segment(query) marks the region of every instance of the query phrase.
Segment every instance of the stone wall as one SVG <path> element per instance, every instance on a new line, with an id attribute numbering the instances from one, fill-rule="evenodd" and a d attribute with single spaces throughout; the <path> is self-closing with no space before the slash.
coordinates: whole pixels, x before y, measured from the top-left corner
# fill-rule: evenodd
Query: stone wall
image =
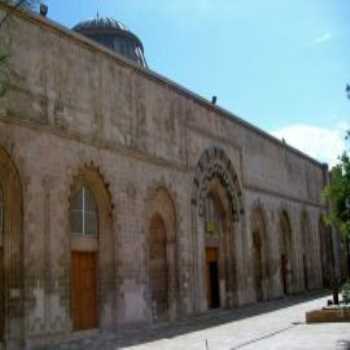
<path id="1" fill-rule="evenodd" d="M 160 188 L 165 189 L 174 207 L 173 233 L 175 246 L 171 266 L 174 276 L 170 279 L 176 290 L 171 296 L 172 319 L 205 310 L 205 302 L 196 273 L 201 270 L 195 257 L 197 249 L 204 249 L 195 238 L 201 229 L 194 225 L 195 212 L 192 195 L 196 177 L 201 170 L 199 162 L 204 153 L 215 145 L 231 164 L 230 168 L 239 187 L 241 208 L 234 231 L 237 236 L 236 257 L 238 305 L 255 302 L 252 226 L 250 219 L 255 208 L 261 208 L 264 214 L 269 253 L 269 279 L 264 282 L 264 293 L 266 300 L 281 296 L 279 243 L 281 211 L 287 211 L 290 220 L 293 245 L 293 293 L 304 291 L 301 226 L 302 213 L 307 212 L 313 249 L 308 252 L 311 269 L 309 288 L 321 288 L 322 280 L 319 234 L 319 217 L 326 209 L 320 199 L 325 170 L 322 165 L 252 126 L 154 73 L 142 69 L 82 37 L 43 19 L 16 12 L 0 32 L 0 39 L 10 53 L 8 94 L 0 101 L 0 147 L 8 153 L 16 166 L 23 186 L 23 231 L 25 278 L 25 335 L 28 345 L 58 336 L 69 336 L 72 332 L 70 301 L 70 247 L 69 204 L 74 178 L 85 169 L 95 169 L 110 198 L 111 218 L 106 229 L 113 233 L 108 245 L 114 260 L 113 277 L 108 283 L 109 292 L 101 303 L 100 322 L 104 329 L 152 322 L 152 309 L 150 300 L 149 253 L 149 207 L 156 208 L 153 193 Z M 204 300 L 200 307 L 196 307 L 198 294 Z"/>

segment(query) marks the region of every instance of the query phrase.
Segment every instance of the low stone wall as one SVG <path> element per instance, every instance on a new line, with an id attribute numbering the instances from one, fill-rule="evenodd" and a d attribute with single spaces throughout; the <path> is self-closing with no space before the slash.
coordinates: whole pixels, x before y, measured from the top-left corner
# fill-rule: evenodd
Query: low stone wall
<path id="1" fill-rule="evenodd" d="M 306 313 L 306 323 L 310 323 L 337 322 L 350 322 L 350 308 L 331 308 L 333 309 L 328 309 L 316 310 L 309 312 Z"/>

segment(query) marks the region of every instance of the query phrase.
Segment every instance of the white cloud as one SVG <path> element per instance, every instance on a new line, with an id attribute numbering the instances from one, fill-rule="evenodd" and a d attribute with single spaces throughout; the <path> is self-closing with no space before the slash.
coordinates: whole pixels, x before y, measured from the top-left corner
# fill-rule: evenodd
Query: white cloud
<path id="1" fill-rule="evenodd" d="M 319 45 L 317 44 L 322 44 L 331 40 L 332 38 L 332 37 L 331 33 L 327 33 L 329 32 L 325 33 L 319 36 L 314 39 L 313 43 Z"/>
<path id="2" fill-rule="evenodd" d="M 340 122 L 331 129 L 318 127 L 316 126 L 304 124 L 294 124 L 272 132 L 274 136 L 280 139 L 284 138 L 287 143 L 303 152 L 320 161 L 328 163 L 330 166 L 334 166 L 338 160 L 338 156 L 342 154 L 346 147 L 345 136 L 345 131 L 350 128 L 350 124 L 344 122 Z"/>

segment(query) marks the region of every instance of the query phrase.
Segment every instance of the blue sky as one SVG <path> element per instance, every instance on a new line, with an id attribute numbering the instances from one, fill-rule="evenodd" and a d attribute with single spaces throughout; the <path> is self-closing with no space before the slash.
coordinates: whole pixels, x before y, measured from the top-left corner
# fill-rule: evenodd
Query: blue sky
<path id="1" fill-rule="evenodd" d="M 153 0 L 45 0 L 49 7 L 49 17 L 69 27 L 84 19 L 95 17 L 98 9 L 101 16 L 111 16 L 121 21 L 139 36 L 144 43 L 146 57 L 151 68 L 208 99 L 213 95 L 218 96 L 218 104 L 265 130 L 279 137 L 284 137 L 288 142 L 322 161 L 335 162 L 337 154 L 344 148 L 343 135 L 345 129 L 350 126 L 350 102 L 345 97 L 345 84 L 350 81 L 350 0 L 344 0 Z"/>

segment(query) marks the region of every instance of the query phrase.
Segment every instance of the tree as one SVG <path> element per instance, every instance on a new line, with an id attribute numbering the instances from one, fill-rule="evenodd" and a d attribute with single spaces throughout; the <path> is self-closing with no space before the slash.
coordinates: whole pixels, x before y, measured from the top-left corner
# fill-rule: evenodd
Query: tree
<path id="1" fill-rule="evenodd" d="M 331 179 L 330 184 L 326 187 L 325 192 L 326 198 L 331 202 L 331 210 L 328 216 L 328 223 L 334 225 L 339 231 L 344 239 L 350 239 L 350 154 L 346 150 L 341 157 L 339 164 L 334 167 L 331 172 Z"/>
<path id="2" fill-rule="evenodd" d="M 339 158 L 339 162 L 331 171 L 330 182 L 323 193 L 330 204 L 330 211 L 326 219 L 327 223 L 334 226 L 339 232 L 342 238 L 345 243 L 348 263 L 348 272 L 350 272 L 350 193 L 350 147 L 349 143 L 350 139 L 350 129 L 346 134 L 345 138 L 347 141 L 347 148 Z M 350 99 L 350 85 L 346 85 L 346 90 L 347 98 Z"/>

